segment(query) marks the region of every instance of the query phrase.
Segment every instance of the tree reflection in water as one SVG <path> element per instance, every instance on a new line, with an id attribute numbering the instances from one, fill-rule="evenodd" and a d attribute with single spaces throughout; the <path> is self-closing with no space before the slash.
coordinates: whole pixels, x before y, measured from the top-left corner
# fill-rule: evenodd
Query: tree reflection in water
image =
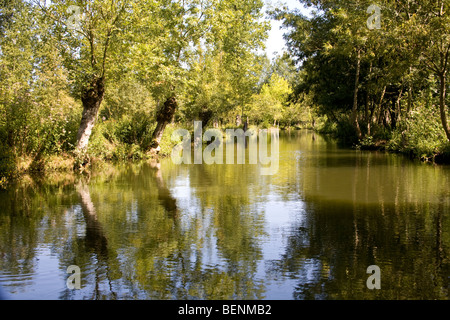
<path id="1" fill-rule="evenodd" d="M 114 166 L 99 171 L 88 179 L 77 176 L 56 180 L 29 179 L 0 195 L 0 284 L 15 297 L 28 296 L 35 292 L 44 298 L 50 289 L 57 290 L 56 297 L 63 299 L 260 299 L 264 298 L 317 299 L 448 299 L 449 276 L 450 218 L 449 170 L 444 167 L 421 165 L 398 156 L 342 149 L 330 140 L 304 132 L 292 132 L 287 136 L 280 134 L 280 168 L 276 176 L 259 176 L 257 166 L 243 165 L 175 165 L 169 161 Z M 78 265 L 81 270 L 82 290 L 69 290 L 65 285 L 69 265 Z M 377 264 L 381 270 L 381 290 L 367 290 L 367 266 Z M 46 265 L 43 261 L 56 262 L 57 267 Z"/>

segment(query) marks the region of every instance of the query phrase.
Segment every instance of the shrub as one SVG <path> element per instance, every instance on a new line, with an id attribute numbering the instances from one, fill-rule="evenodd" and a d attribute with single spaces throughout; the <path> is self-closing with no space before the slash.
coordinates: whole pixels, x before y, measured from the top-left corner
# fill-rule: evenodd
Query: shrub
<path id="1" fill-rule="evenodd" d="M 14 176 L 16 172 L 15 159 L 14 155 L 10 148 L 0 143 L 0 178 L 2 182 L 1 184 L 2 186 L 6 186 L 8 180 Z"/>
<path id="2" fill-rule="evenodd" d="M 177 128 L 178 127 L 174 124 L 169 124 L 164 131 L 161 141 L 160 145 L 161 149 L 159 153 L 159 155 L 164 157 L 166 156 L 170 156 L 174 147 L 181 141 L 176 141 L 172 139 L 172 134 Z M 193 135 L 191 131 L 191 136 L 193 140 Z"/>
<path id="3" fill-rule="evenodd" d="M 392 132 L 392 136 L 386 148 L 391 151 L 402 152 L 426 161 L 433 160 L 438 155 L 444 152 L 447 144 L 445 134 L 442 128 L 437 108 L 419 108 L 410 113 L 409 117 L 398 122 L 396 129 Z"/>
<path id="4" fill-rule="evenodd" d="M 353 146 L 357 144 L 358 142 L 358 137 L 355 129 L 353 125 L 348 121 L 344 120 L 336 124 L 335 129 L 330 123 L 327 128 L 333 135 L 338 141 L 340 143 L 346 145 Z"/>
<path id="5" fill-rule="evenodd" d="M 119 120 L 111 119 L 104 121 L 101 119 L 94 128 L 89 144 L 88 153 L 91 157 L 95 157 L 106 160 L 138 160 L 146 157 L 145 153 L 148 149 L 150 145 L 152 132 L 155 125 L 148 117 L 138 113 L 131 116 L 123 115 Z"/>
<path id="6" fill-rule="evenodd" d="M 87 156 L 91 158 L 98 158 L 104 160 L 110 160 L 114 158 L 114 153 L 115 147 L 114 143 L 109 140 L 105 136 L 108 131 L 108 126 L 101 122 L 98 122 L 96 126 L 94 126 L 89 142 L 87 153 Z"/>

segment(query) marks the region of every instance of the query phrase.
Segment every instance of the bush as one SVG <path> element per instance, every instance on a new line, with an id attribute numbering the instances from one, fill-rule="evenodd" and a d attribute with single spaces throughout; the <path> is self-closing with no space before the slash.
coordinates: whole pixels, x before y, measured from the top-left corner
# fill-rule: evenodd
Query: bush
<path id="1" fill-rule="evenodd" d="M 166 126 L 166 127 L 163 134 L 160 145 L 161 149 L 159 153 L 159 155 L 163 157 L 170 156 L 171 156 L 173 148 L 181 141 L 175 141 L 171 138 L 173 133 L 177 128 L 177 126 L 173 124 L 170 124 Z M 193 140 L 193 135 L 191 132 L 191 136 Z"/>
<path id="2" fill-rule="evenodd" d="M 258 125 L 258 127 L 264 129 L 268 129 L 272 127 L 272 125 L 269 120 L 265 119 L 267 120 L 265 120 Z"/>
<path id="3" fill-rule="evenodd" d="M 438 111 L 436 108 L 419 108 L 410 113 L 408 118 L 399 121 L 396 128 L 392 133 L 392 137 L 387 145 L 387 149 L 391 151 L 406 153 L 413 157 L 419 158 L 426 161 L 434 160 L 435 156 L 445 153 L 447 146 L 446 136 L 443 130 Z"/>
<path id="4" fill-rule="evenodd" d="M 146 157 L 145 152 L 149 149 L 152 134 L 155 124 L 146 116 L 140 113 L 137 113 L 131 116 L 123 115 L 119 120 L 111 119 L 104 121 L 101 119 L 94 128 L 89 144 L 88 153 L 91 157 L 95 157 L 106 160 L 138 160 Z"/>
<path id="5" fill-rule="evenodd" d="M 91 135 L 87 151 L 87 155 L 79 156 L 80 160 L 87 157 L 92 158 L 98 158 L 104 160 L 112 160 L 114 157 L 115 146 L 113 142 L 112 142 L 107 138 L 109 130 L 108 126 L 102 122 L 98 122 L 94 128 Z"/>
<path id="6" fill-rule="evenodd" d="M 358 141 L 358 137 L 356 131 L 356 130 L 353 125 L 353 124 L 348 121 L 342 121 L 336 124 L 336 129 L 331 131 L 333 135 L 337 140 L 340 143 L 346 145 L 353 146 L 357 145 Z"/>
<path id="7" fill-rule="evenodd" d="M 16 171 L 15 158 L 13 153 L 10 148 L 4 145 L 5 144 L 0 144 L 0 178 L 2 181 L 2 186 L 5 186 L 8 180 L 12 178 L 15 175 Z"/>
<path id="8" fill-rule="evenodd" d="M 314 127 L 313 129 L 317 130 L 317 132 L 325 134 L 330 134 L 337 135 L 338 133 L 338 124 L 331 121 L 325 116 L 321 116 L 319 117 L 315 117 L 314 120 Z M 311 127 L 312 129 L 312 124 Z"/>

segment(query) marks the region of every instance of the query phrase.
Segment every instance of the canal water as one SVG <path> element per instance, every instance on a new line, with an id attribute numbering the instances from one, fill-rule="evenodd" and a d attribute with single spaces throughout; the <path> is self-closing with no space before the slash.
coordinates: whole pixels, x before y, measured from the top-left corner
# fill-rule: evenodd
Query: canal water
<path id="1" fill-rule="evenodd" d="M 272 175 L 261 175 L 261 164 L 175 164 L 168 158 L 155 163 L 107 165 L 89 175 L 55 174 L 44 178 L 27 177 L 0 194 L 0 287 L 8 299 L 356 299 L 449 299 L 450 279 L 450 168 L 417 162 L 398 155 L 341 148 L 330 138 L 307 131 L 280 132 L 278 172 Z M 379 267 L 377 274 L 368 273 L 368 266 Z M 379 289 L 369 289 L 368 283 L 379 283 Z M 66 272 L 72 266 L 78 267 L 79 273 Z M 79 278 L 79 289 L 73 286 Z"/>

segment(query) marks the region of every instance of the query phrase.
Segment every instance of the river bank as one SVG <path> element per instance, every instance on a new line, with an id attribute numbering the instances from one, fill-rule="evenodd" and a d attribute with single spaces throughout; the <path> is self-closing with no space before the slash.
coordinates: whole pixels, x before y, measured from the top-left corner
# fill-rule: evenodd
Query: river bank
<path id="1" fill-rule="evenodd" d="M 120 163 L 125 163 L 167 158 L 171 156 L 172 150 L 179 141 L 173 138 L 174 131 L 187 128 L 179 124 L 169 124 L 165 130 L 160 145 L 160 150 L 157 155 L 148 149 L 148 137 L 144 135 L 138 138 L 129 139 L 128 135 L 132 137 L 135 127 L 128 129 L 127 135 L 118 138 L 119 134 L 117 129 L 113 131 L 110 123 L 100 123 L 97 126 L 97 130 L 94 132 L 86 153 L 82 155 L 77 154 L 72 151 L 66 151 L 57 153 L 45 154 L 25 155 L 17 156 L 10 150 L 4 152 L 0 157 L 0 189 L 6 189 L 9 182 L 19 179 L 26 175 L 42 175 L 51 174 L 59 172 L 64 173 L 83 173 L 92 170 L 101 170 L 103 167 Z M 222 131 L 225 139 L 227 129 L 242 129 L 244 126 L 237 126 L 225 125 L 217 129 Z M 255 126 L 248 127 L 257 130 L 262 129 Z M 188 129 L 193 131 L 193 127 Z M 152 130 L 146 130 L 148 133 Z"/>
<path id="2" fill-rule="evenodd" d="M 319 119 L 314 127 L 308 125 L 308 128 L 322 134 L 329 135 L 345 146 L 360 150 L 375 151 L 381 151 L 403 155 L 411 159 L 417 159 L 426 163 L 441 164 L 445 165 L 450 164 L 450 142 L 448 142 L 443 131 L 440 127 L 438 121 L 435 116 L 418 115 L 417 113 L 412 113 L 409 117 L 398 122 L 395 127 L 388 127 L 372 125 L 369 131 L 366 124 L 362 122 L 361 127 L 366 129 L 365 130 L 361 139 L 358 138 L 352 126 L 345 120 L 339 123 L 329 121 L 326 117 Z"/>
<path id="3" fill-rule="evenodd" d="M 3 159 L 4 172 L 0 180 L 0 189 L 6 189 L 9 182 L 30 174 L 43 175 L 61 172 L 67 173 L 72 172 L 81 173 L 94 169 L 100 169 L 106 165 L 170 157 L 172 149 L 178 142 L 172 140 L 172 135 L 175 130 L 183 128 L 179 125 L 172 124 L 167 127 L 162 139 L 160 152 L 156 155 L 144 150 L 138 145 L 132 143 L 118 142 L 113 143 L 102 136 L 95 135 L 88 152 L 82 159 L 72 152 L 64 152 L 57 154 L 34 156 L 22 156 Z M 349 132 L 339 126 L 327 124 L 319 121 L 315 127 L 310 126 L 281 128 L 286 131 L 299 130 L 312 130 L 318 133 L 330 136 L 344 146 L 351 147 L 358 150 L 373 151 L 380 151 L 401 154 L 412 159 L 418 159 L 424 162 L 445 165 L 450 164 L 450 144 L 441 143 L 437 144 L 427 139 L 412 139 L 403 132 L 399 135 L 396 131 L 390 132 L 377 133 L 372 136 L 368 136 L 356 142 Z M 229 125 L 220 128 L 225 134 L 225 130 L 235 128 Z M 256 126 L 250 126 L 256 130 L 263 129 Z"/>

